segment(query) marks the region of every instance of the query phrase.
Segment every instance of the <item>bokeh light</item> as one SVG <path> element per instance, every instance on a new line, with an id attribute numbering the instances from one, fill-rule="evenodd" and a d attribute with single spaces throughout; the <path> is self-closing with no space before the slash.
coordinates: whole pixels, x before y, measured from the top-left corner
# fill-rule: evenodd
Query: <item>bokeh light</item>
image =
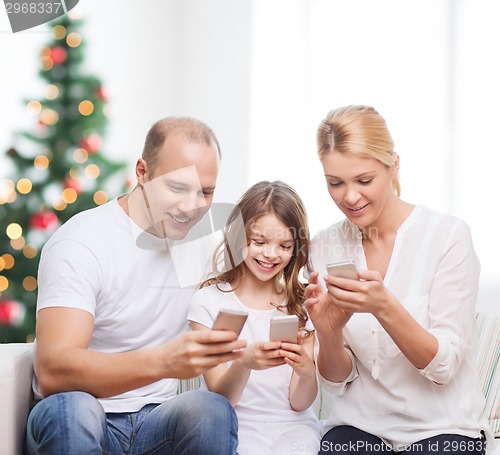
<path id="1" fill-rule="evenodd" d="M 10 241 L 11 247 L 16 250 L 22 250 L 24 247 L 26 243 L 25 239 L 21 236 L 20 238 L 14 239 Z"/>
<path id="2" fill-rule="evenodd" d="M 46 88 L 45 93 L 45 95 L 48 100 L 53 100 L 59 96 L 59 89 L 57 85 L 53 84 L 49 84 Z"/>
<path id="3" fill-rule="evenodd" d="M 42 56 L 41 59 L 41 66 L 43 70 L 48 71 L 52 69 L 54 65 L 54 63 L 53 59 L 49 56 Z"/>
<path id="4" fill-rule="evenodd" d="M 72 188 L 67 188 L 63 191 L 62 195 L 62 199 L 65 203 L 70 204 L 75 202 L 78 196 L 76 190 Z"/>
<path id="5" fill-rule="evenodd" d="M 80 35 L 74 31 L 67 36 L 66 41 L 68 45 L 69 46 L 73 48 L 78 47 L 81 43 L 82 40 Z"/>
<path id="6" fill-rule="evenodd" d="M 57 25 L 53 27 L 52 31 L 54 39 L 60 40 L 64 38 L 66 35 L 67 31 L 65 27 L 61 25 Z"/>
<path id="7" fill-rule="evenodd" d="M 70 169 L 69 173 L 70 177 L 74 179 L 78 179 L 80 174 L 81 174 L 82 168 L 81 166 L 74 166 Z"/>
<path id="8" fill-rule="evenodd" d="M 100 169 L 97 165 L 93 164 L 89 164 L 88 167 L 87 165 L 84 172 L 86 177 L 90 179 L 95 179 L 99 177 L 100 173 Z"/>
<path id="9" fill-rule="evenodd" d="M 102 205 L 108 202 L 109 198 L 108 194 L 103 190 L 99 190 L 95 192 L 93 198 L 94 202 L 98 205 Z"/>
<path id="10" fill-rule="evenodd" d="M 62 200 L 63 199 L 59 199 L 53 203 L 53 206 L 55 210 L 60 211 L 64 210 L 67 206 L 67 203 Z"/>
<path id="11" fill-rule="evenodd" d="M 23 249 L 23 254 L 26 258 L 31 259 L 35 258 L 38 252 L 38 250 L 35 246 L 30 244 L 26 244 Z"/>
<path id="12" fill-rule="evenodd" d="M 27 105 L 27 109 L 30 114 L 35 115 L 39 115 L 42 109 L 42 106 L 40 102 L 36 100 L 31 100 Z"/>
<path id="13" fill-rule="evenodd" d="M 28 194 L 32 189 L 32 182 L 27 178 L 21 178 L 17 183 L 17 190 L 22 194 Z"/>
<path id="14" fill-rule="evenodd" d="M 0 292 L 2 292 L 6 290 L 8 288 L 9 284 L 8 280 L 5 276 L 1 276 L 0 274 Z"/>
<path id="15" fill-rule="evenodd" d="M 23 287 L 28 291 L 34 291 L 37 287 L 37 281 L 35 277 L 31 276 L 28 276 L 24 278 L 23 283 Z"/>
<path id="16" fill-rule="evenodd" d="M 94 105 L 91 101 L 87 100 L 83 100 L 85 101 L 80 102 L 78 109 L 81 114 L 85 116 L 91 115 L 93 113 L 94 109 Z"/>
<path id="17" fill-rule="evenodd" d="M 58 114 L 55 110 L 51 109 L 43 109 L 40 115 L 40 121 L 46 125 L 53 125 L 57 123 L 59 119 L 59 115 Z"/>
<path id="18" fill-rule="evenodd" d="M 49 160 L 47 156 L 43 155 L 38 155 L 34 160 L 34 167 L 38 170 L 44 170 L 48 168 L 49 164 Z"/>
<path id="19" fill-rule="evenodd" d="M 13 181 L 9 179 L 3 179 L 5 180 L 0 180 L 0 204 L 4 204 L 12 201 L 12 195 L 16 196 L 16 194 Z M 15 200 L 14 196 L 13 200 Z"/>
<path id="20" fill-rule="evenodd" d="M 13 256 L 9 254 L 5 254 L 1 256 L 4 262 L 4 267 L 6 270 L 11 269 L 14 265 L 15 261 Z"/>
<path id="21" fill-rule="evenodd" d="M 19 224 L 15 223 L 12 223 L 7 226 L 6 231 L 7 236 L 12 240 L 17 239 L 21 237 L 23 232 L 22 228 Z"/>
<path id="22" fill-rule="evenodd" d="M 73 153 L 73 157 L 74 161 L 81 164 L 85 163 L 88 159 L 88 153 L 85 149 L 81 148 L 77 148 Z"/>

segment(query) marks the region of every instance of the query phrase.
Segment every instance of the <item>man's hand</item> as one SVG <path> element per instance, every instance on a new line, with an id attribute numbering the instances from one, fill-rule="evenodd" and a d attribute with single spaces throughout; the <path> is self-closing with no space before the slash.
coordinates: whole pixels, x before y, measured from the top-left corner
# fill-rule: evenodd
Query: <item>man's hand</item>
<path id="1" fill-rule="evenodd" d="M 243 356 L 242 349 L 246 347 L 246 341 L 237 339 L 237 335 L 233 331 L 213 330 L 201 330 L 184 333 L 180 335 L 168 343 L 160 347 L 161 363 L 165 377 L 169 377 L 181 379 L 186 379 L 195 377 L 212 368 L 222 363 L 232 361 Z"/>

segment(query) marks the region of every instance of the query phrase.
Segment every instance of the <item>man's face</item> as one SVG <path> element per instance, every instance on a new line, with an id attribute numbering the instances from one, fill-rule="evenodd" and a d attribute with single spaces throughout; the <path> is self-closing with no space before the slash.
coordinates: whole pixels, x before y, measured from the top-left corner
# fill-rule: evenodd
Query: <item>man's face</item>
<path id="1" fill-rule="evenodd" d="M 219 165 L 219 156 L 215 146 L 202 143 L 192 143 L 181 134 L 177 134 L 167 138 L 159 154 L 157 164 L 152 174 L 148 172 L 138 180 L 146 199 L 146 203 L 149 207 L 148 214 L 154 229 L 154 233 L 160 237 L 175 240 L 180 240 L 184 238 L 192 227 L 200 220 L 210 207 L 215 189 Z"/>

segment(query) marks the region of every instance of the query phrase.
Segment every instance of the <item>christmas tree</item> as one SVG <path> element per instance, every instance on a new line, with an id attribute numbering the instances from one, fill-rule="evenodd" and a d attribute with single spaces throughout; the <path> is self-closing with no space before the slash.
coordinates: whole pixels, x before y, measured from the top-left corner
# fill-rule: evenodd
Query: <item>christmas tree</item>
<path id="1" fill-rule="evenodd" d="M 107 97 L 100 80 L 83 72 L 84 46 L 81 34 L 82 20 L 65 15 L 47 24 L 52 28 L 52 39 L 40 52 L 40 77 L 47 83 L 43 99 L 25 101 L 28 109 L 38 120 L 32 131 L 17 133 L 16 146 L 6 152 L 14 167 L 15 175 L 0 181 L 0 342 L 23 342 L 32 339 L 34 335 L 37 286 L 37 271 L 41 248 L 58 226 L 80 211 L 105 203 L 113 195 L 124 190 L 125 164 L 107 159 L 102 152 L 102 139 L 107 121 L 106 115 Z"/>

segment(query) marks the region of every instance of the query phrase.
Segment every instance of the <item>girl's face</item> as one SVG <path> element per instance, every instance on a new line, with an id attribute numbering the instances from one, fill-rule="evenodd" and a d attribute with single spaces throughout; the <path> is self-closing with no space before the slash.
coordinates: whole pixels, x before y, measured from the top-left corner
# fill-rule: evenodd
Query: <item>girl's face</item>
<path id="1" fill-rule="evenodd" d="M 392 180 L 397 174 L 397 165 L 388 167 L 377 160 L 369 158 L 362 158 L 345 155 L 335 151 L 322 156 L 321 160 L 330 195 L 338 207 L 352 223 L 360 227 L 372 226 L 378 219 L 385 207 L 388 200 L 392 197 L 396 197 L 392 187 Z"/>
<path id="2" fill-rule="evenodd" d="M 267 281 L 273 278 L 288 265 L 293 255 L 294 245 L 294 239 L 290 230 L 276 215 L 269 213 L 257 219 L 250 228 L 249 237 L 249 242 L 244 262 L 248 270 L 257 278 L 262 281 Z"/>

